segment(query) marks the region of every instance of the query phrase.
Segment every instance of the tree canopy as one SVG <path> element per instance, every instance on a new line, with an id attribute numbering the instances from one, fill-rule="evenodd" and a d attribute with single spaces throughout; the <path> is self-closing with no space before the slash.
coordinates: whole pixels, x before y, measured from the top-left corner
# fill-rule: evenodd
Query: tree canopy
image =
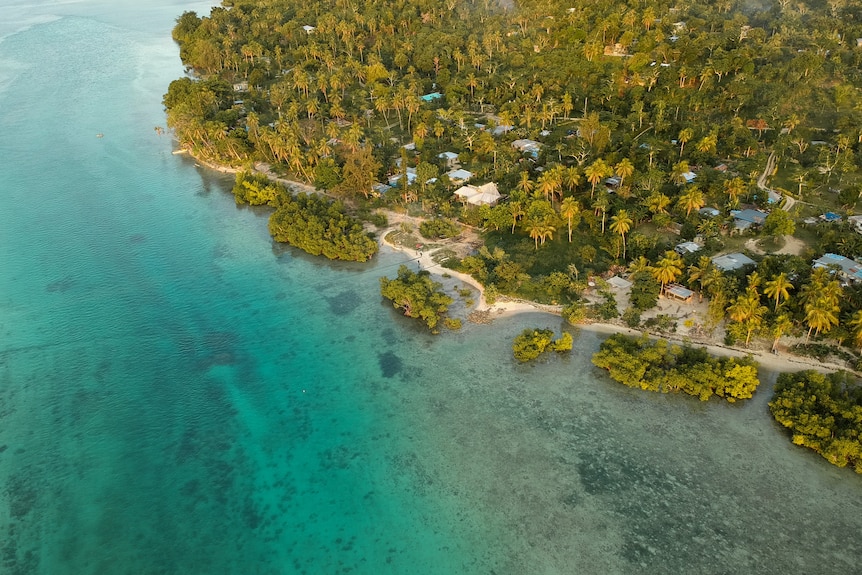
<path id="1" fill-rule="evenodd" d="M 611 378 L 627 386 L 666 393 L 680 391 L 698 397 L 704 402 L 714 395 L 722 397 L 730 402 L 751 397 L 759 384 L 756 365 L 750 358 L 714 358 L 702 349 L 673 345 L 662 339 L 652 340 L 645 336 L 638 338 L 616 333 L 602 343 L 598 352 L 593 355 L 592 361 L 596 366 L 608 370 Z"/>
<path id="2" fill-rule="evenodd" d="M 392 301 L 394 307 L 403 310 L 405 316 L 420 319 L 435 333 L 439 322 L 445 315 L 454 300 L 442 290 L 442 284 L 431 279 L 428 271 L 411 272 L 405 265 L 400 265 L 396 279 L 385 277 L 380 278 L 382 296 Z"/>
<path id="3" fill-rule="evenodd" d="M 777 381 L 773 398 L 769 404 L 771 412 L 776 421 L 791 431 L 793 443 L 813 449 L 831 463 L 840 467 L 850 466 L 858 473 L 862 473 L 862 388 L 857 381 L 852 380 L 843 374 L 824 374 L 810 370 L 792 374 L 788 373 L 781 374 Z"/>

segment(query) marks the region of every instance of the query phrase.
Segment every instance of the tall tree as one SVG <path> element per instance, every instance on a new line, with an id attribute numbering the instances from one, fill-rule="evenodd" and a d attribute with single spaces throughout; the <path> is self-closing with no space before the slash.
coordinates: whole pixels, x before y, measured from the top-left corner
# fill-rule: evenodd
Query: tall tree
<path id="1" fill-rule="evenodd" d="M 574 197 L 565 197 L 560 205 L 560 213 L 563 218 L 566 219 L 568 226 L 568 240 L 571 244 L 572 238 L 573 219 L 579 215 L 581 210 L 579 202 Z"/>
<path id="2" fill-rule="evenodd" d="M 672 250 L 668 250 L 661 259 L 656 262 L 652 271 L 654 277 L 661 285 L 661 293 L 664 293 L 664 289 L 666 284 L 674 282 L 682 273 L 683 260 L 679 254 Z"/>
<path id="3" fill-rule="evenodd" d="M 626 254 L 626 235 L 633 225 L 633 221 L 625 209 L 621 209 L 611 218 L 610 229 L 621 236 L 623 244 L 623 260 L 625 260 Z"/>
<path id="4" fill-rule="evenodd" d="M 787 300 L 789 297 L 789 290 L 795 288 L 788 278 L 786 274 L 783 272 L 765 284 L 764 294 L 775 301 L 775 309 L 776 313 L 782 299 Z"/>

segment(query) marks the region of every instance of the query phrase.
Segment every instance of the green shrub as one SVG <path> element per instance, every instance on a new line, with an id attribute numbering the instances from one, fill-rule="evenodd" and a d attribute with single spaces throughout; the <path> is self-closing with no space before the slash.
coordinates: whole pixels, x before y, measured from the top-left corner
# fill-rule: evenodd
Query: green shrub
<path id="1" fill-rule="evenodd" d="M 546 351 L 556 351 L 560 352 L 572 350 L 573 341 L 572 336 L 566 332 L 557 340 L 553 339 L 553 331 L 545 329 L 525 329 L 520 335 L 515 338 L 512 347 L 515 359 L 522 363 L 530 361 L 538 357 Z"/>
<path id="2" fill-rule="evenodd" d="M 459 227 L 453 222 L 447 219 L 439 218 L 428 220 L 421 223 L 419 227 L 420 234 L 427 239 L 448 238 L 457 236 L 460 232 Z"/>

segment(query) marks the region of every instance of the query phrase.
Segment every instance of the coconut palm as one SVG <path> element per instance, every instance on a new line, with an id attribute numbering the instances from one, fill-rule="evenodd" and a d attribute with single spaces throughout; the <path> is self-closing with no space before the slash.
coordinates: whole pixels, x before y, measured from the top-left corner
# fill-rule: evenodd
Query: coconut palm
<path id="1" fill-rule="evenodd" d="M 581 182 L 581 176 L 577 167 L 572 166 L 564 169 L 563 174 L 563 182 L 571 193 Z"/>
<path id="2" fill-rule="evenodd" d="M 705 256 L 701 256 L 696 264 L 691 265 L 688 269 L 689 279 L 689 286 L 693 287 L 696 282 L 699 286 L 699 300 L 703 301 L 703 292 L 706 286 L 706 281 L 712 268 L 712 263 L 709 257 Z"/>
<path id="3" fill-rule="evenodd" d="M 705 205 L 705 200 L 702 190 L 696 187 L 691 187 L 679 197 L 677 204 L 680 208 L 685 210 L 687 218 L 690 215 L 691 211 L 699 209 Z"/>
<path id="4" fill-rule="evenodd" d="M 727 310 L 729 317 L 733 320 L 746 325 L 747 334 L 745 345 L 747 347 L 753 332 L 761 323 L 764 315 L 767 311 L 766 307 L 761 305 L 759 295 L 755 288 L 749 288 L 745 294 L 741 294 Z"/>
<path id="5" fill-rule="evenodd" d="M 828 295 L 820 295 L 814 297 L 804 306 L 805 316 L 805 320 L 809 327 L 806 340 L 808 340 L 813 329 L 815 336 L 822 332 L 827 333 L 833 326 L 838 324 L 837 314 L 839 307 L 837 303 Z"/>
<path id="6" fill-rule="evenodd" d="M 614 170 L 620 179 L 620 186 L 622 186 L 625 180 L 633 175 L 635 169 L 633 164 L 629 158 L 624 158 L 614 166 Z"/>
<path id="7" fill-rule="evenodd" d="M 670 176 L 672 181 L 676 184 L 679 185 L 685 184 L 686 182 L 685 174 L 690 172 L 690 166 L 688 162 L 683 160 L 674 164 L 672 168 Z"/>
<path id="8" fill-rule="evenodd" d="M 626 235 L 633 225 L 633 221 L 625 209 L 620 209 L 611 219 L 610 227 L 611 231 L 617 233 L 621 236 L 623 244 L 623 260 L 625 260 L 626 254 Z"/>
<path id="9" fill-rule="evenodd" d="M 771 349 L 774 352 L 777 348 L 780 338 L 793 327 L 793 323 L 789 317 L 785 314 L 782 314 L 776 317 L 770 329 L 771 334 L 774 338 L 774 340 Z"/>
<path id="10" fill-rule="evenodd" d="M 597 184 L 604 178 L 609 175 L 610 169 L 603 159 L 599 158 L 590 165 L 584 170 L 585 176 L 592 186 L 591 191 L 591 199 L 593 198 Z"/>
<path id="11" fill-rule="evenodd" d="M 768 297 L 775 300 L 775 310 L 776 313 L 782 299 L 787 300 L 789 297 L 789 291 L 794 288 L 793 284 L 788 279 L 786 274 L 782 272 L 772 280 L 765 283 L 764 294 Z"/>
<path id="12" fill-rule="evenodd" d="M 531 180 L 528 172 L 524 171 L 525 172 L 521 172 L 519 180 L 515 188 L 522 192 L 526 195 L 528 195 L 532 192 L 535 187 L 535 183 Z"/>
<path id="13" fill-rule="evenodd" d="M 680 157 L 682 156 L 685 145 L 693 136 L 693 130 L 690 128 L 686 128 L 681 130 L 678 136 L 678 141 L 680 145 Z"/>
<path id="14" fill-rule="evenodd" d="M 571 244 L 572 238 L 573 219 L 579 215 L 581 210 L 579 202 L 572 197 L 565 197 L 561 203 L 560 208 L 560 215 L 567 220 L 568 228 L 568 240 Z"/>
<path id="15" fill-rule="evenodd" d="M 670 250 L 665 252 L 665 256 L 658 260 L 653 267 L 652 272 L 654 277 L 661 285 L 661 293 L 664 293 L 665 285 L 674 281 L 682 274 L 683 261 L 680 255 L 674 251 Z"/>
<path id="16" fill-rule="evenodd" d="M 511 233 L 514 234 L 516 226 L 520 218 L 524 216 L 525 214 L 523 206 L 520 202 L 516 201 L 510 201 L 508 204 L 508 209 L 513 221 Z"/>

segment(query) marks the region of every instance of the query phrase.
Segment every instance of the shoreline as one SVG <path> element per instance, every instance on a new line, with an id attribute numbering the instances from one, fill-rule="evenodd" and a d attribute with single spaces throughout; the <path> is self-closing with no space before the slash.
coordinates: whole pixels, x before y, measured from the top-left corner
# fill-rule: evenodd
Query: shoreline
<path id="1" fill-rule="evenodd" d="M 776 354 L 761 350 L 754 350 L 723 345 L 714 340 L 700 341 L 684 337 L 655 333 L 606 322 L 591 322 L 571 326 L 591 332 L 610 335 L 619 333 L 634 336 L 646 335 L 653 339 L 664 339 L 673 344 L 702 348 L 712 355 L 723 357 L 742 357 L 751 356 L 762 368 L 777 372 L 793 372 L 812 370 L 827 373 L 846 371 L 857 376 L 861 375 L 848 367 L 803 356 L 784 353 Z M 446 275 L 459 280 L 477 290 L 479 296 L 477 302 L 470 312 L 479 312 L 487 315 L 490 324 L 497 318 L 505 318 L 524 313 L 545 313 L 559 317 L 563 306 L 546 305 L 502 296 L 491 305 L 486 300 L 484 286 L 471 276 L 444 267 L 433 259 L 434 250 L 423 251 L 388 242 L 386 236 L 398 228 L 393 222 L 412 222 L 417 219 L 393 210 L 383 210 L 389 221 L 388 227 L 377 230 L 379 246 L 406 253 L 424 270 L 434 275 Z M 307 184 L 279 177 L 271 171 L 270 166 L 263 162 L 254 162 L 252 172 L 266 177 L 295 191 L 330 196 Z M 226 174 L 236 174 L 243 169 L 219 165 L 196 157 L 191 150 L 180 148 L 172 153 L 183 150 L 201 166 Z"/>
<path id="2" fill-rule="evenodd" d="M 645 334 L 652 339 L 663 339 L 673 344 L 690 346 L 703 349 L 713 356 L 726 357 L 744 357 L 751 356 L 761 368 L 776 372 L 796 372 L 806 370 L 813 370 L 825 373 L 845 371 L 859 375 L 852 370 L 844 366 L 801 356 L 784 353 L 775 354 L 765 351 L 726 346 L 714 341 L 699 341 L 682 337 L 651 332 L 605 322 L 591 322 L 571 326 L 576 328 L 595 333 L 610 335 L 618 333 L 633 336 L 640 336 Z M 550 306 L 522 300 L 506 300 L 488 304 L 484 295 L 484 287 L 471 276 L 443 267 L 432 258 L 433 252 L 426 252 L 399 245 L 393 244 L 386 240 L 386 236 L 397 228 L 391 226 L 379 231 L 378 245 L 405 253 L 420 265 L 422 269 L 434 275 L 446 274 L 462 281 L 479 291 L 479 299 L 472 311 L 489 313 L 489 319 L 509 317 L 524 313 L 544 313 L 560 317 L 561 306 Z"/>

